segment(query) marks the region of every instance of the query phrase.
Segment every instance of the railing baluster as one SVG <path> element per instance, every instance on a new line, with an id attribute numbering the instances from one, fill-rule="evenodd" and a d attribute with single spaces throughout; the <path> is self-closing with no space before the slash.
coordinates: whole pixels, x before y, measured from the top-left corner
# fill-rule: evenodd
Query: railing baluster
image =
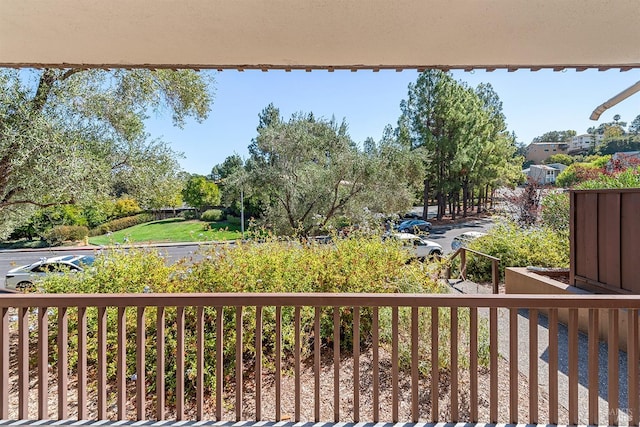
<path id="1" fill-rule="evenodd" d="M 0 378 L 0 419 L 8 419 L 9 415 L 9 353 L 10 342 L 9 337 L 9 331 L 8 308 L 4 307 L 0 309 L 1 326 L 0 324 L 0 368 L 3 374 Z"/>
<path id="2" fill-rule="evenodd" d="M 48 418 L 48 384 L 49 380 L 48 375 L 48 307 L 38 307 L 38 352 L 37 356 L 38 370 L 38 419 L 43 420 Z"/>
<path id="3" fill-rule="evenodd" d="M 127 334 L 126 327 L 126 307 L 119 307 L 117 315 L 117 394 L 118 420 L 125 420 L 127 416 L 126 413 L 127 410 L 126 405 L 126 390 L 127 392 L 126 381 L 127 370 L 126 367 L 126 356 L 127 352 L 126 345 L 126 338 Z"/>
<path id="4" fill-rule="evenodd" d="M 276 421 L 281 421 L 282 415 L 281 416 L 282 395 L 281 391 L 282 385 L 282 306 L 276 306 L 276 332 L 275 355 L 275 399 L 276 403 L 275 408 L 275 417 Z"/>
<path id="5" fill-rule="evenodd" d="M 178 421 L 184 420 L 185 389 L 184 391 L 185 374 L 185 311 L 184 307 L 177 307 L 176 320 L 176 403 L 176 417 Z"/>
<path id="6" fill-rule="evenodd" d="M 538 424 L 538 339 L 538 309 L 530 309 L 529 312 L 529 394 L 529 418 L 528 423 L 534 424 Z"/>
<path id="7" fill-rule="evenodd" d="M 372 312 L 372 334 L 373 356 L 372 354 L 373 362 L 373 397 L 372 401 L 373 407 L 373 420 L 375 423 L 379 422 L 379 395 L 380 391 L 379 360 L 379 308 L 375 305 Z"/>
<path id="8" fill-rule="evenodd" d="M 165 384 L 165 310 L 164 306 L 158 306 L 157 311 L 156 326 L 157 334 L 156 351 L 157 355 L 156 366 L 156 393 L 157 397 L 156 408 L 156 414 L 157 420 L 161 421 L 165 419 L 165 405 L 166 401 Z"/>
<path id="9" fill-rule="evenodd" d="M 492 423 L 497 423 L 498 415 L 498 368 L 499 370 L 498 361 L 498 325 L 497 308 L 491 307 L 489 311 L 490 321 L 490 342 L 489 346 L 490 356 L 490 419 Z"/>
<path id="10" fill-rule="evenodd" d="M 549 397 L 549 424 L 558 424 L 558 309 L 549 309 L 549 330 L 548 334 L 549 348 L 549 360 L 548 364 L 549 368 L 549 387 L 548 391 Z"/>
<path id="11" fill-rule="evenodd" d="M 315 379 L 314 388 L 314 418 L 315 422 L 320 422 L 320 348 L 321 344 L 320 329 L 320 307 L 315 307 L 314 324 L 314 381 Z"/>
<path id="12" fill-rule="evenodd" d="M 478 370 L 478 311 L 476 307 L 470 307 L 470 346 L 469 344 L 470 351 L 470 420 L 473 424 L 478 422 L 478 378 L 477 374 Z"/>
<path id="13" fill-rule="evenodd" d="M 235 365 L 236 387 L 235 394 L 236 392 L 236 422 L 240 421 L 242 417 L 243 401 L 243 306 L 236 306 L 236 321 L 235 325 L 236 329 L 236 361 Z"/>
<path id="14" fill-rule="evenodd" d="M 419 389 L 419 357 L 418 338 L 419 336 L 418 307 L 412 307 L 411 310 L 411 390 L 412 408 L 411 412 L 412 416 L 412 422 L 417 424 L 419 417 L 418 391 Z"/>
<path id="15" fill-rule="evenodd" d="M 439 417 L 439 353 L 438 349 L 439 345 L 439 312 L 438 307 L 431 307 L 431 409 L 432 407 L 431 417 L 433 422 L 437 422 Z"/>
<path id="16" fill-rule="evenodd" d="M 255 342 L 255 394 L 256 416 L 256 421 L 260 421 L 262 418 L 262 400 L 261 402 L 262 394 L 262 328 L 262 314 L 263 310 L 262 306 L 257 306 L 256 309 Z"/>
<path id="17" fill-rule="evenodd" d="M 196 375 L 196 416 L 198 421 L 203 420 L 204 416 L 204 349 L 205 345 L 204 332 L 204 308 L 201 306 L 197 306 L 196 313 L 197 318 L 196 323 L 196 359 L 197 364 Z"/>
<path id="18" fill-rule="evenodd" d="M 216 309 L 216 417 L 217 421 L 221 421 L 223 414 L 222 410 L 223 384 L 223 378 L 224 374 L 223 365 L 224 361 L 223 332 L 223 323 L 224 319 L 223 314 L 223 307 L 219 306 Z"/>
<path id="19" fill-rule="evenodd" d="M 78 420 L 84 420 L 88 418 L 87 399 L 87 326 L 86 307 L 78 307 L 78 360 L 77 364 L 78 378 Z"/>
<path id="20" fill-rule="evenodd" d="M 334 369 L 334 376 L 333 374 L 334 382 L 334 422 L 338 423 L 340 415 L 340 311 L 338 307 L 333 307 L 333 347 Z"/>
<path id="21" fill-rule="evenodd" d="M 399 381 L 398 352 L 398 342 L 399 338 L 398 329 L 398 307 L 394 306 L 392 309 L 392 337 L 391 335 L 392 343 L 392 420 L 394 423 L 398 423 L 399 390 L 398 379 Z"/>
<path id="22" fill-rule="evenodd" d="M 619 363 L 618 359 L 619 349 L 619 327 L 618 323 L 619 319 L 619 309 L 615 308 L 608 311 L 608 361 L 608 394 L 607 392 L 608 401 L 609 425 L 617 425 L 619 420 L 618 414 L 619 404 Z"/>
<path id="23" fill-rule="evenodd" d="M 458 307 L 452 307 L 450 311 L 451 321 L 451 347 L 450 351 L 451 355 L 451 398 L 450 396 L 451 404 L 451 421 L 455 423 L 459 422 L 458 383 L 458 373 L 459 365 L 458 358 L 459 354 L 458 343 L 459 338 L 458 329 Z"/>
<path id="24" fill-rule="evenodd" d="M 354 394 L 353 399 L 353 421 L 358 424 L 360 416 L 359 414 L 360 398 L 360 321 L 360 307 L 354 307 L 353 310 L 353 352 L 352 350 L 354 360 L 353 373 Z"/>
<path id="25" fill-rule="evenodd" d="M 628 367 L 628 390 L 630 418 L 630 424 L 636 426 L 640 425 L 640 381 L 638 368 L 640 364 L 640 340 L 639 309 L 629 309 L 627 312 L 627 323 Z"/>
<path id="26" fill-rule="evenodd" d="M 28 419 L 29 385 L 29 333 L 28 308 L 24 307 L 19 308 L 18 337 L 18 376 L 19 400 L 18 419 Z"/>
<path id="27" fill-rule="evenodd" d="M 103 420 L 107 419 L 107 381 L 106 370 L 107 356 L 106 352 L 107 316 L 106 307 L 98 307 L 98 314 L 97 325 L 98 329 L 97 338 L 97 348 L 98 352 L 97 361 L 97 393 L 98 391 L 97 404 L 98 411 L 97 416 L 98 420 Z"/>
<path id="28" fill-rule="evenodd" d="M 58 393 L 58 419 L 68 419 L 68 312 L 67 307 L 58 307 L 58 320 L 57 341 L 58 359 L 57 363 Z"/>
<path id="29" fill-rule="evenodd" d="M 137 376 L 136 383 L 137 420 L 146 420 L 146 374 L 145 370 L 146 348 L 145 312 L 145 306 L 139 306 L 137 310 L 136 344 L 137 357 L 136 376 Z"/>
<path id="30" fill-rule="evenodd" d="M 295 341 L 294 346 L 294 380 L 295 384 L 294 386 L 295 396 L 294 419 L 295 423 L 300 422 L 300 413 L 301 401 L 300 397 L 301 391 L 301 311 L 299 306 L 296 306 L 294 310 L 294 329 L 295 327 L 294 336 Z"/>
<path id="31" fill-rule="evenodd" d="M 568 342 L 568 358 L 569 368 L 568 389 L 569 423 L 573 425 L 577 425 L 579 421 L 578 416 L 578 330 L 578 309 L 569 309 L 569 325 L 568 329 L 569 333 Z"/>
<path id="32" fill-rule="evenodd" d="M 518 358 L 518 349 L 519 345 L 518 340 L 518 308 L 512 307 L 509 310 L 509 379 L 510 407 L 510 423 L 514 424 L 518 423 L 519 401 L 519 394 L 518 389 L 520 381 L 519 381 Z"/>
<path id="33" fill-rule="evenodd" d="M 588 410 L 589 414 L 588 417 L 590 425 L 599 425 L 599 400 L 598 402 L 599 391 L 599 310 L 595 309 L 589 309 L 588 349 Z"/>

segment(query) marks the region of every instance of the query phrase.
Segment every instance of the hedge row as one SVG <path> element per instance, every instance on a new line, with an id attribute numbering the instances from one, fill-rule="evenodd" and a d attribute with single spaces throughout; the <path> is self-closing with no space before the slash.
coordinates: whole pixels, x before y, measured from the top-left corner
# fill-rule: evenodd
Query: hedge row
<path id="1" fill-rule="evenodd" d="M 89 229 L 85 226 L 64 225 L 60 226 L 56 226 L 46 232 L 44 236 L 47 241 L 52 245 L 59 245 L 66 241 L 80 241 L 89 235 Z"/>
<path id="2" fill-rule="evenodd" d="M 147 222 L 154 221 L 153 215 L 146 213 L 136 215 L 117 219 L 105 223 L 89 231 L 89 236 L 93 237 L 96 236 L 103 235 L 109 232 L 113 232 L 128 228 L 133 226 Z"/>

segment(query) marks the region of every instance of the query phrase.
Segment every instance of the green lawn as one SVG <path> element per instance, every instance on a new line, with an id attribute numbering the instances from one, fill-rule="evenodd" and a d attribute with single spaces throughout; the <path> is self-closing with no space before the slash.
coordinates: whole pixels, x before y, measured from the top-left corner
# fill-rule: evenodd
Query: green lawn
<path id="1" fill-rule="evenodd" d="M 217 222 L 209 223 L 196 220 L 187 220 L 176 218 L 163 220 L 138 225 L 106 235 L 93 237 L 89 239 L 90 243 L 95 245 L 124 244 L 140 243 L 181 242 L 196 242 L 216 240 L 231 240 L 241 238 L 240 225 L 231 225 L 226 222 Z M 210 228 L 205 231 L 205 227 Z"/>

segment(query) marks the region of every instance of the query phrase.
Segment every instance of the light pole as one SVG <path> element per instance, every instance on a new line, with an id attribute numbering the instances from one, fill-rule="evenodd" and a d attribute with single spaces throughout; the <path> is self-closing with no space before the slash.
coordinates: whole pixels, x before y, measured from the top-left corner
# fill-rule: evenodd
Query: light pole
<path id="1" fill-rule="evenodd" d="M 244 240 L 245 235 L 244 230 L 244 197 L 243 186 L 241 186 L 241 227 L 242 239 Z"/>

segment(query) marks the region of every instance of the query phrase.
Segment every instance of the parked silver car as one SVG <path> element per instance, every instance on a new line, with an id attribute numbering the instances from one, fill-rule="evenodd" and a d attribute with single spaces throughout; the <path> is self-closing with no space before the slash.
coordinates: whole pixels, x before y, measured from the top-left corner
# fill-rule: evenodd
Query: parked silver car
<path id="1" fill-rule="evenodd" d="M 95 257 L 90 255 L 66 255 L 48 258 L 43 258 L 38 261 L 28 265 L 17 267 L 8 271 L 5 280 L 5 288 L 12 290 L 23 290 L 32 286 L 37 279 L 42 277 L 46 274 L 51 273 L 81 272 L 86 268 L 93 264 Z"/>
<path id="2" fill-rule="evenodd" d="M 476 239 L 487 235 L 486 233 L 475 231 L 468 231 L 457 236 L 453 239 L 451 243 L 451 247 L 454 251 L 459 249 L 461 247 L 466 247 L 469 242 Z"/>

